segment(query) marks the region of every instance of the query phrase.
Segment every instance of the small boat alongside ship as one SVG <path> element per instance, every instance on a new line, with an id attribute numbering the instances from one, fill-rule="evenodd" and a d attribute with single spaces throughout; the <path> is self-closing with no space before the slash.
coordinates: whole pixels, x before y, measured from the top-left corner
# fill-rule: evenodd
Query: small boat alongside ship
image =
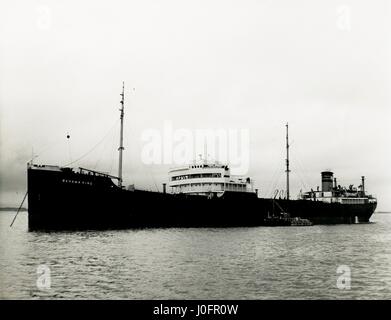
<path id="1" fill-rule="evenodd" d="M 290 218 L 288 214 L 284 213 L 282 213 L 282 214 L 278 216 L 268 217 L 264 219 L 264 226 L 312 226 L 313 224 L 310 220 L 306 219 L 303 219 L 299 217 Z"/>
<path id="2" fill-rule="evenodd" d="M 167 192 L 167 185 L 163 183 L 163 192 L 155 192 L 137 189 L 133 186 L 123 187 L 122 172 L 124 103 L 124 88 L 123 86 L 120 113 L 121 126 L 120 131 L 119 160 L 118 177 L 85 168 L 76 168 L 28 163 L 27 171 L 28 189 L 28 226 L 30 231 L 39 230 L 69 230 L 147 228 L 186 227 L 242 227 L 282 225 L 293 226 L 308 226 L 314 224 L 327 224 L 368 222 L 377 205 L 376 197 L 366 194 L 364 176 L 359 188 L 339 186 L 331 171 L 321 172 L 322 189 L 313 190 L 300 194 L 299 199 L 291 199 L 289 193 L 289 153 L 288 124 L 286 139 L 287 156 L 286 160 L 287 190 L 285 198 L 281 199 L 259 197 L 250 177 L 238 177 L 231 174 L 229 165 L 204 159 L 170 170 L 168 186 L 171 192 Z"/>

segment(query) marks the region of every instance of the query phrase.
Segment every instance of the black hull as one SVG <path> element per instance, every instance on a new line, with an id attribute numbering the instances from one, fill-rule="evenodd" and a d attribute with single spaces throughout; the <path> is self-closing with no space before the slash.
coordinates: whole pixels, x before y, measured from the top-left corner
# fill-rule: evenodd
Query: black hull
<path id="1" fill-rule="evenodd" d="M 308 219 L 315 224 L 334 224 L 362 222 L 368 222 L 376 207 L 376 203 L 350 205 L 335 203 L 327 203 L 302 200 L 277 200 L 278 206 L 273 199 L 257 198 L 255 194 L 245 193 L 226 192 L 223 197 L 216 197 L 209 199 L 202 196 L 194 196 L 176 195 L 137 190 L 131 191 L 120 189 L 109 178 L 92 175 L 87 175 L 70 172 L 28 169 L 28 226 L 30 231 L 39 230 L 94 230 L 141 228 L 196 227 L 243 227 L 262 226 L 266 217 L 272 213 L 279 214 L 282 210 L 289 213 L 293 217 L 299 217 Z"/>

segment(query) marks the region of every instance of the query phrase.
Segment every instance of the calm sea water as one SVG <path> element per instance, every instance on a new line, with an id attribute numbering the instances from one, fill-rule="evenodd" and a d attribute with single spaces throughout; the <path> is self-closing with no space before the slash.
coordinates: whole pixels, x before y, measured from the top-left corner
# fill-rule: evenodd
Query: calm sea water
<path id="1" fill-rule="evenodd" d="M 27 213 L 20 213 L 13 227 L 9 228 L 14 212 L 0 212 L 0 299 L 43 299 L 196 299 L 391 299 L 391 214 L 375 214 L 370 224 L 302 227 L 273 227 L 218 229 L 169 229 L 86 232 L 27 233 Z M 50 288 L 37 288 L 37 267 L 45 264 L 50 270 Z M 337 270 L 341 265 L 345 276 L 351 275 L 350 289 L 339 289 L 336 284 L 340 275 Z"/>

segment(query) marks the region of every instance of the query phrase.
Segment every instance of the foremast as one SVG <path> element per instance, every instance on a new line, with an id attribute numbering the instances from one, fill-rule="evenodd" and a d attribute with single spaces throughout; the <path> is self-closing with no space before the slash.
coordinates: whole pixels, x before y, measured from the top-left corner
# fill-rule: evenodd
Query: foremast
<path id="1" fill-rule="evenodd" d="M 286 175 L 286 197 L 288 201 L 290 196 L 289 189 L 289 175 L 290 171 L 289 166 L 289 137 L 288 126 L 288 122 L 286 125 L 286 171 L 285 169 Z"/>
<path id="2" fill-rule="evenodd" d="M 124 81 L 121 95 L 121 99 L 120 104 L 121 102 L 120 115 L 120 144 L 118 149 L 119 153 L 119 157 L 118 176 L 118 185 L 121 189 L 122 187 L 122 180 L 123 182 L 122 175 L 122 169 L 123 149 L 124 151 L 123 142 L 123 131 L 124 111 Z"/>

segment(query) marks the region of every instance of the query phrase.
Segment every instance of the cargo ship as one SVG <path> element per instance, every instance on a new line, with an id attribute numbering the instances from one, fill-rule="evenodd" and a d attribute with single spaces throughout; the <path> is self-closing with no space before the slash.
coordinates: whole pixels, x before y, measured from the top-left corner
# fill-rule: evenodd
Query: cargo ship
<path id="1" fill-rule="evenodd" d="M 163 185 L 163 192 L 156 192 L 137 189 L 132 185 L 127 187 L 123 185 L 122 173 L 124 106 L 124 86 L 122 87 L 120 112 L 120 135 L 118 177 L 86 168 L 75 168 L 33 163 L 32 161 L 27 164 L 28 196 L 28 231 L 73 230 L 97 230 L 138 228 L 201 227 L 249 227 L 287 224 L 285 217 L 289 216 L 290 225 L 298 225 L 356 223 L 368 222 L 377 205 L 377 199 L 365 192 L 365 177 L 361 178 L 361 184 L 357 189 L 352 186 L 348 188 L 340 187 L 332 171 L 325 171 L 321 173 L 322 188 L 301 193 L 296 200 L 289 197 L 289 150 L 288 123 L 286 127 L 286 192 L 284 197 L 263 198 L 258 196 L 258 190 L 254 189 L 253 180 L 249 177 L 240 177 L 231 174 L 229 165 L 204 158 L 187 165 L 171 169 L 168 173 L 169 183 Z"/>

